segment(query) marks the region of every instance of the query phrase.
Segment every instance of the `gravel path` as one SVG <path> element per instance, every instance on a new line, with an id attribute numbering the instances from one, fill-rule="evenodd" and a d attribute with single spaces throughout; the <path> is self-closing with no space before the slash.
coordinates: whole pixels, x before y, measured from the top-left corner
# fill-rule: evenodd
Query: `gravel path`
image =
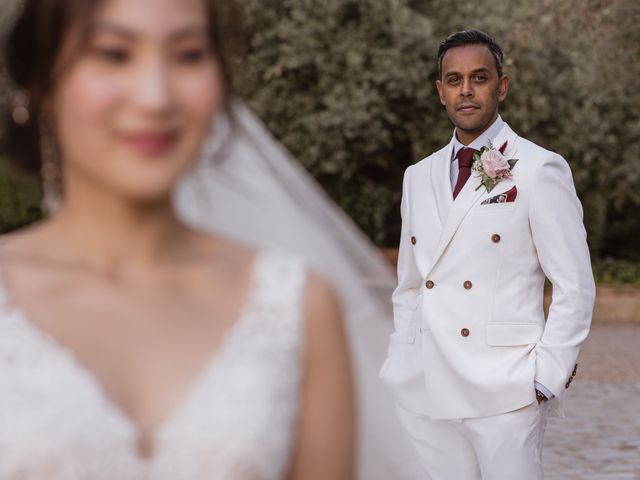
<path id="1" fill-rule="evenodd" d="M 567 395 L 566 411 L 567 417 L 563 419 L 550 418 L 545 437 L 544 461 L 547 480 L 640 480 L 640 323 L 618 324 L 595 324 L 581 354 L 579 372 Z"/>

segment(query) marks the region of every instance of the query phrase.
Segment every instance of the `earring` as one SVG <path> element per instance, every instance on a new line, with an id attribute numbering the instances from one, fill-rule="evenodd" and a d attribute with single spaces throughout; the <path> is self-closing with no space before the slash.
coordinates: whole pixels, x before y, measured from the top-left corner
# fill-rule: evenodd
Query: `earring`
<path id="1" fill-rule="evenodd" d="M 62 194 L 57 147 L 50 122 L 43 117 L 39 119 L 40 139 L 41 165 L 41 174 L 43 197 L 41 206 L 45 214 L 53 214 L 58 210 L 61 204 Z"/>
<path id="2" fill-rule="evenodd" d="M 9 94 L 9 101 L 12 107 L 11 117 L 14 122 L 19 125 L 24 125 L 29 122 L 30 116 L 29 108 L 30 104 L 30 93 L 26 90 L 15 90 Z"/>

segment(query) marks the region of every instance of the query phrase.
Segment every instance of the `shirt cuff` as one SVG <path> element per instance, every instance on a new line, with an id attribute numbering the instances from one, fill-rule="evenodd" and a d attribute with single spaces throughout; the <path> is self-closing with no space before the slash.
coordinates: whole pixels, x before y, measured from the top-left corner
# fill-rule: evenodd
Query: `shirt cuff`
<path id="1" fill-rule="evenodd" d="M 550 399 L 554 397 L 553 393 L 548 390 L 545 386 L 536 381 L 534 383 L 536 389 L 542 393 L 547 399 Z"/>

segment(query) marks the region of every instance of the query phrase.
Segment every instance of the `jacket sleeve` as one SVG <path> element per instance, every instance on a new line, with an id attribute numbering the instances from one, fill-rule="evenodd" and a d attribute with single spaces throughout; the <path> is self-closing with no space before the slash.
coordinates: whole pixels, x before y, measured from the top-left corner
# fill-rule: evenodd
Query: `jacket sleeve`
<path id="1" fill-rule="evenodd" d="M 552 301 L 543 334 L 536 346 L 536 381 L 543 385 L 559 398 L 564 394 L 566 383 L 571 376 L 581 345 L 589 332 L 595 296 L 595 288 L 583 219 L 581 204 L 576 194 L 570 169 L 566 161 L 560 156 L 552 154 L 541 163 L 534 174 L 532 189 L 535 195 L 530 202 L 529 221 L 533 239 L 540 265 L 553 287 Z"/>
<path id="2" fill-rule="evenodd" d="M 398 284 L 392 295 L 395 328 L 397 332 L 410 336 L 416 333 L 409 329 L 413 311 L 417 304 L 422 279 L 416 265 L 411 237 L 411 211 L 409 203 L 409 178 L 413 167 L 409 167 L 406 171 L 404 176 L 401 206 L 401 215 L 402 223 L 397 268 Z"/>

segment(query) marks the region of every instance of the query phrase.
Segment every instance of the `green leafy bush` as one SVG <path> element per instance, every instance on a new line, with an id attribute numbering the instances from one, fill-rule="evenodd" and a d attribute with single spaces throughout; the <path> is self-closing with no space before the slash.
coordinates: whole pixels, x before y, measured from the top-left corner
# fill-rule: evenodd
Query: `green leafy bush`
<path id="1" fill-rule="evenodd" d="M 8 232 L 33 222 L 41 218 L 42 214 L 39 204 L 41 195 L 38 184 L 36 180 L 11 171 L 7 162 L 5 159 L 0 158 L 0 234 Z"/>
<path id="2" fill-rule="evenodd" d="M 246 0 L 247 55 L 240 71 L 239 90 L 275 134 L 319 181 L 333 197 L 377 243 L 392 245 L 399 235 L 399 187 L 404 169 L 431 147 L 435 139 L 448 135 L 451 129 L 439 113 L 439 105 L 433 91 L 435 68 L 433 54 L 438 42 L 431 19 L 411 9 L 404 0 L 327 0 L 322 2 L 269 0 Z"/>
<path id="3" fill-rule="evenodd" d="M 635 21 L 640 15 L 640 2 L 549 0 L 534 2 L 498 0 L 458 1 L 444 0 L 331 0 L 320 2 L 297 0 L 243 0 L 247 18 L 247 55 L 240 69 L 239 90 L 283 143 L 298 157 L 333 197 L 380 246 L 393 246 L 397 243 L 400 221 L 398 213 L 401 179 L 404 169 L 449 141 L 452 129 L 435 93 L 437 43 L 448 33 L 465 28 L 481 28 L 493 33 L 505 48 L 507 70 L 512 79 L 512 87 L 502 113 L 517 132 L 565 156 L 572 166 L 578 192 L 583 202 L 593 257 L 627 255 L 633 238 L 617 235 L 620 215 L 640 205 L 640 91 L 637 87 L 640 76 L 640 34 Z"/>
<path id="4" fill-rule="evenodd" d="M 603 260 L 597 260 L 593 262 L 593 269 L 595 278 L 598 283 L 603 283 L 618 286 L 628 284 L 640 287 L 640 262 L 632 262 L 623 260 L 605 259 Z"/>

